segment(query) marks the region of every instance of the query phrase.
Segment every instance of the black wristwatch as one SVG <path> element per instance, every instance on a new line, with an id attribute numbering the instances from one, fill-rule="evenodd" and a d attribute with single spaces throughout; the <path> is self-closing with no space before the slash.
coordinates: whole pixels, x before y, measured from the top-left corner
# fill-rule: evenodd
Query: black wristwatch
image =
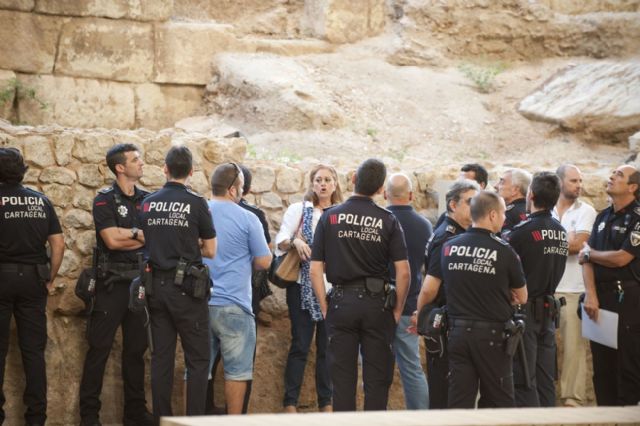
<path id="1" fill-rule="evenodd" d="M 137 240 L 138 235 L 139 231 L 139 229 L 135 227 L 134 227 L 132 228 L 131 229 L 131 239 L 136 240 Z"/>

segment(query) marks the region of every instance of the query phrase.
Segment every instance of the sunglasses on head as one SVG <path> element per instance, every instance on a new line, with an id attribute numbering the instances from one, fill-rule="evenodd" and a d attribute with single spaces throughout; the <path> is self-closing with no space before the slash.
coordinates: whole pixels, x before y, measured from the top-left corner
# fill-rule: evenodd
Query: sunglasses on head
<path id="1" fill-rule="evenodd" d="M 241 170 L 239 166 L 236 163 L 232 162 L 228 163 L 231 164 L 234 166 L 235 170 L 235 174 L 233 179 L 229 185 L 228 188 L 229 191 L 234 185 L 241 172 Z"/>

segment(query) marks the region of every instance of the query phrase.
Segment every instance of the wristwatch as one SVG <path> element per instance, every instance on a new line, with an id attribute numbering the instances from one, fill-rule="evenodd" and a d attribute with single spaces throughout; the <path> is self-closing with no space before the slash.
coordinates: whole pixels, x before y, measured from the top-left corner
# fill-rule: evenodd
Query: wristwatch
<path id="1" fill-rule="evenodd" d="M 582 260 L 584 264 L 585 263 L 589 263 L 590 261 L 590 250 L 585 250 L 587 251 L 584 251 Z"/>
<path id="2" fill-rule="evenodd" d="M 131 229 L 131 239 L 136 240 L 137 240 L 138 235 L 139 231 L 139 229 L 135 227 L 134 227 L 132 228 Z"/>

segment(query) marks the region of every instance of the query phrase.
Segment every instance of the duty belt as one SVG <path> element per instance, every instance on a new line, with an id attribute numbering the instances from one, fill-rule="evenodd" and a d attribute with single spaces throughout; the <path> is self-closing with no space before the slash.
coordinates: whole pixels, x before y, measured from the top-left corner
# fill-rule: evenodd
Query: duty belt
<path id="1" fill-rule="evenodd" d="M 7 263 L 0 263 L 0 272 L 16 273 L 28 271 L 31 272 L 37 271 L 37 264 L 29 264 Z"/>
<path id="2" fill-rule="evenodd" d="M 595 285 L 598 291 L 618 291 L 621 289 L 628 289 L 636 287 L 640 287 L 640 283 L 634 280 L 615 280 L 617 281 L 599 282 Z"/>
<path id="3" fill-rule="evenodd" d="M 136 263 L 120 262 L 108 262 L 106 265 L 108 270 L 121 271 L 138 270 L 139 268 L 138 264 Z"/>
<path id="4" fill-rule="evenodd" d="M 355 280 L 349 281 L 339 284 L 333 286 L 338 290 L 364 290 L 365 288 L 365 280 L 363 279 L 359 279 Z"/>
<path id="5" fill-rule="evenodd" d="M 479 320 L 474 320 L 458 319 L 449 317 L 449 325 L 451 329 L 456 327 L 463 328 L 490 329 L 496 329 L 502 330 L 504 327 L 504 322 L 487 321 Z"/>
<path id="6" fill-rule="evenodd" d="M 176 268 L 164 270 L 155 268 L 152 268 L 152 272 L 153 278 L 166 279 L 164 278 L 174 279 L 176 275 Z"/>

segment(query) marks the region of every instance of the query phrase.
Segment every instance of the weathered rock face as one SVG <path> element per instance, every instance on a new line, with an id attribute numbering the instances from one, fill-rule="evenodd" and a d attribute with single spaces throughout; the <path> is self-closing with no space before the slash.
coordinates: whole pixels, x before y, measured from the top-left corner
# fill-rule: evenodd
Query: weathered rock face
<path id="1" fill-rule="evenodd" d="M 624 140 L 633 132 L 640 130 L 640 61 L 619 63 L 603 62 L 579 65 L 565 70 L 549 79 L 543 86 L 520 102 L 517 110 L 529 119 L 553 123 L 575 131 L 610 136 L 615 139 Z"/>
<path id="2" fill-rule="evenodd" d="M 640 2 L 637 0 L 625 0 L 621 1 L 613 0 L 592 0 L 587 2 L 579 0 L 541 0 L 540 2 L 547 5 L 551 9 L 557 12 L 574 15 L 597 12 L 636 12 L 640 11 Z"/>
<path id="3" fill-rule="evenodd" d="M 169 85 L 147 84 L 142 84 L 135 87 L 136 121 L 137 126 L 156 130 L 166 127 L 170 123 L 174 123 L 185 117 L 197 115 L 202 106 L 202 99 L 203 89 L 199 86 Z"/>
<path id="4" fill-rule="evenodd" d="M 15 88 L 16 76 L 14 72 L 10 71 L 0 70 L 0 92 L 4 95 L 0 100 L 0 118 L 7 120 L 11 119 L 13 113 L 12 109 L 16 94 Z"/>
<path id="5" fill-rule="evenodd" d="M 253 116 L 254 125 L 260 126 L 262 130 L 305 129 L 333 128 L 343 126 L 344 120 L 341 110 L 315 82 L 303 67 L 292 59 L 260 54 L 223 54 L 216 57 L 216 75 L 207 88 L 205 95 L 211 112 L 223 114 L 231 120 L 245 116 Z"/>
<path id="6" fill-rule="evenodd" d="M 173 0 L 119 0 L 102 2 L 102 1 L 85 0 L 73 1 L 47 0 L 38 0 L 35 8 L 37 12 L 58 15 L 85 16 L 92 16 L 105 17 L 115 19 L 131 19 L 145 21 L 167 20 L 171 16 L 173 9 Z"/>
<path id="7" fill-rule="evenodd" d="M 330 42 L 339 43 L 352 42 L 379 34 L 383 31 L 385 23 L 385 0 L 305 0 L 305 21 L 312 35 L 329 40 Z"/>

